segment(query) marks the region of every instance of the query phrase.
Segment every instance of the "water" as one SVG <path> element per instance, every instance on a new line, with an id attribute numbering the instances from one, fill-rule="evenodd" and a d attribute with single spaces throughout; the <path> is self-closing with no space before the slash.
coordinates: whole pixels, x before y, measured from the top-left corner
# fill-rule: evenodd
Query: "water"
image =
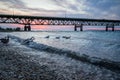
<path id="1" fill-rule="evenodd" d="M 119 80 L 120 78 L 120 69 L 116 69 L 114 62 L 116 62 L 120 63 L 120 36 L 120 32 L 118 31 L 113 32 L 97 31 L 85 31 L 81 32 L 15 32 L 9 33 L 10 37 L 14 40 L 10 40 L 14 42 L 11 42 L 20 46 L 19 47 L 23 48 L 23 51 L 27 54 L 31 55 L 32 54 L 37 56 L 37 58 L 35 58 L 35 61 L 40 63 L 41 64 L 49 66 L 51 70 L 55 70 L 57 74 L 64 76 L 66 79 L 73 80 L 72 77 L 77 78 L 74 80 L 79 80 L 81 75 L 83 78 L 83 80 L 107 80 Z M 33 35 L 35 38 L 34 42 L 30 43 L 25 46 L 20 44 L 22 40 L 32 37 Z M 92 61 L 88 63 L 85 63 L 87 62 L 77 60 L 76 57 L 79 59 L 83 54 L 87 55 L 88 60 Z M 100 62 L 104 62 L 105 59 L 106 63 L 101 66 L 103 67 L 99 67 L 100 65 L 102 63 L 98 64 L 99 66 L 94 65 L 93 63 L 97 61 L 99 62 L 99 58 L 100 58 Z M 64 36 L 71 36 L 71 38 L 69 39 L 61 38 Z M 2 34 L 4 35 L 0 34 L 0 37 L 4 36 L 5 33 Z M 49 35 L 50 37 L 48 38 L 44 38 Z M 38 50 L 35 51 L 35 50 L 30 49 L 33 48 Z M 56 39 L 56 37 L 61 37 L 58 39 Z M 27 51 L 26 47 L 27 45 L 27 47 L 29 50 Z M 106 64 L 110 65 L 109 67 L 107 66 L 106 65 Z M 117 64 L 119 67 L 120 68 L 120 64 Z M 92 57 L 95 57 L 95 59 L 92 59 Z M 59 54 L 64 54 L 62 55 L 57 55 Z M 115 61 L 113 62 L 111 64 L 111 61 Z M 55 53 L 56 54 L 51 54 L 51 53 Z M 29 49 L 28 47 L 32 47 L 30 48 Z M 6 33 L 7 36 L 8 33 Z M 73 53 L 72 55 L 72 52 L 75 52 Z M 73 55 L 74 54 L 75 54 L 75 56 Z"/>
<path id="2" fill-rule="evenodd" d="M 64 50 L 68 50 L 76 52 L 78 56 L 82 54 L 85 54 L 90 56 L 91 57 L 97 57 L 103 59 L 107 59 L 113 61 L 120 62 L 120 32 L 118 31 L 113 32 L 97 31 L 91 31 L 75 32 L 70 32 L 66 31 L 68 32 L 15 32 L 11 33 L 12 35 L 17 36 L 24 39 L 29 38 L 33 36 L 35 37 L 35 42 L 42 44 L 43 44 L 54 47 L 60 49 Z M 69 39 L 61 38 L 64 36 L 71 36 L 71 38 Z M 48 38 L 44 38 L 49 35 L 50 37 Z M 56 37 L 60 37 L 60 39 L 56 39 Z"/>

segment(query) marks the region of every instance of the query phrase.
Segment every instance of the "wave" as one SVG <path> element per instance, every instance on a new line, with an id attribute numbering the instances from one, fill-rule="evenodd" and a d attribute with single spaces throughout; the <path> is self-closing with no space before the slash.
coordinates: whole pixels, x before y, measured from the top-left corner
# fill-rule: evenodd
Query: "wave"
<path id="1" fill-rule="evenodd" d="M 103 67 L 112 71 L 116 72 L 120 72 L 120 62 L 117 62 L 106 59 L 103 59 L 95 57 L 91 57 L 85 54 L 80 55 L 79 56 L 77 52 L 63 49 L 59 49 L 55 47 L 49 46 L 44 44 L 33 42 L 28 43 L 30 44 L 24 44 L 25 46 L 36 49 L 41 51 L 45 51 L 51 53 L 51 54 L 55 54 L 64 55 L 70 58 L 80 61 L 88 63 L 101 67 Z M 10 35 L 9 35 L 11 39 L 15 40 L 15 41 L 20 43 L 25 39 L 22 39 L 18 37 Z"/>

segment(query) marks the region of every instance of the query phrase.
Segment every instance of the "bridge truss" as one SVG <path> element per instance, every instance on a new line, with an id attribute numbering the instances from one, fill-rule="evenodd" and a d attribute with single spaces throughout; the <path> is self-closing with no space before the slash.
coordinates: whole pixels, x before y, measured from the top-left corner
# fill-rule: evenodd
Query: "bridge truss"
<path id="1" fill-rule="evenodd" d="M 24 30 L 27 31 L 31 31 L 31 25 L 75 25 L 74 30 L 77 31 L 77 28 L 80 28 L 81 32 L 83 30 L 83 26 L 106 26 L 106 30 L 107 32 L 108 28 L 112 28 L 113 32 L 114 30 L 114 26 L 120 26 L 120 20 L 114 20 L 98 19 L 91 19 L 75 18 L 70 18 L 54 17 L 45 17 L 35 16 L 31 16 L 15 15 L 0 15 L 0 23 L 16 24 L 20 24 L 24 25 Z"/>

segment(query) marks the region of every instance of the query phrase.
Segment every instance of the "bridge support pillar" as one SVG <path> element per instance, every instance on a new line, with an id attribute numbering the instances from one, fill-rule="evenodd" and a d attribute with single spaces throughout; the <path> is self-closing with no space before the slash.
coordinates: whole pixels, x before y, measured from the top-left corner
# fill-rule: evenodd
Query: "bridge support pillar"
<path id="1" fill-rule="evenodd" d="M 110 30 L 108 29 L 111 28 L 112 28 L 112 31 L 114 31 L 114 24 L 109 25 L 108 23 L 106 26 L 106 31 Z"/>
<path id="2" fill-rule="evenodd" d="M 112 27 L 112 31 L 114 31 L 114 27 Z"/>
<path id="3" fill-rule="evenodd" d="M 24 29 L 24 31 L 27 31 L 27 28 L 25 24 Z"/>
<path id="4" fill-rule="evenodd" d="M 106 25 L 106 31 L 108 31 L 108 27 Z"/>
<path id="5" fill-rule="evenodd" d="M 80 31 L 83 31 L 83 24 L 81 24 L 80 27 Z"/>
<path id="6" fill-rule="evenodd" d="M 77 26 L 75 24 L 74 31 L 77 31 Z"/>
<path id="7" fill-rule="evenodd" d="M 74 30 L 75 31 L 77 31 L 77 28 L 80 28 L 80 31 L 83 31 L 83 24 L 79 25 L 75 25 Z"/>
<path id="8" fill-rule="evenodd" d="M 24 31 L 31 31 L 31 27 L 30 24 L 25 24 L 24 29 Z"/>

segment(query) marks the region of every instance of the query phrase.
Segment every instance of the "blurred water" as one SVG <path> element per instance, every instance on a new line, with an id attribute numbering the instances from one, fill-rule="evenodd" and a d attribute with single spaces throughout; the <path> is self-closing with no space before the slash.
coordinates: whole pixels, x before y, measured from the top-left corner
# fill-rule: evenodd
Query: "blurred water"
<path id="1" fill-rule="evenodd" d="M 91 31 L 75 32 L 68 32 L 70 31 L 63 32 L 59 32 L 55 31 L 57 32 L 17 32 L 9 33 L 15 36 L 17 36 L 24 39 L 29 38 L 33 36 L 35 37 L 35 42 L 44 44 L 50 46 L 55 47 L 61 49 L 74 51 L 78 53 L 78 55 L 82 54 L 86 54 L 92 57 L 97 57 L 113 60 L 111 61 L 116 61 L 120 62 L 120 32 L 118 31 L 113 32 L 109 31 L 110 32 L 100 31 Z M 64 36 L 71 36 L 71 38 L 69 39 L 61 38 Z M 50 37 L 48 38 L 44 38 L 49 35 Z M 60 39 L 56 39 L 56 37 L 60 37 Z"/>

